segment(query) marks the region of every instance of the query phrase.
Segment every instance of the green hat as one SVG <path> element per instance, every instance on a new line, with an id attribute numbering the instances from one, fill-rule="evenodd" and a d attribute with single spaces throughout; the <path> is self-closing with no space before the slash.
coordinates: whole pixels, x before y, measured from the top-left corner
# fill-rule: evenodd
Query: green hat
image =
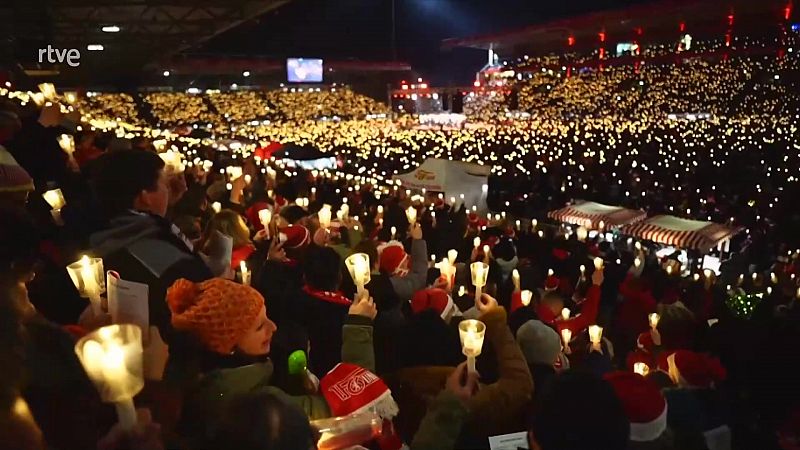
<path id="1" fill-rule="evenodd" d="M 290 375 L 297 375 L 305 372 L 307 368 L 307 358 L 305 352 L 302 350 L 297 350 L 289 355 L 288 360 L 288 371 Z"/>

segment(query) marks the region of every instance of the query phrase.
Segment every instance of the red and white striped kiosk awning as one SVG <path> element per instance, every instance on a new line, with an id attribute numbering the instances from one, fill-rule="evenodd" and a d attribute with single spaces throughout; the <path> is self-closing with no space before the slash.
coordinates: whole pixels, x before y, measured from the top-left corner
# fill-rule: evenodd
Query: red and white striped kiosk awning
<path id="1" fill-rule="evenodd" d="M 705 252 L 726 241 L 739 232 L 742 228 L 734 228 L 710 222 L 690 220 L 667 215 L 659 215 L 641 222 L 623 227 L 621 233 L 641 239 L 686 249 L 693 249 Z"/>
<path id="2" fill-rule="evenodd" d="M 646 213 L 639 210 L 635 210 L 593 202 L 586 201 L 552 211 L 547 214 L 548 217 L 558 221 L 586 227 L 589 229 L 594 229 L 599 228 L 599 224 L 602 220 L 604 229 L 615 228 L 625 225 L 638 222 L 646 218 Z"/>

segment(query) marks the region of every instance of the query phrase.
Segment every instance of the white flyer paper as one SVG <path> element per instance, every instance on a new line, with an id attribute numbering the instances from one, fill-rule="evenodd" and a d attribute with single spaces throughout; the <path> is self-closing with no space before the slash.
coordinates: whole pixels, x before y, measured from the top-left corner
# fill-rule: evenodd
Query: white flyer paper
<path id="1" fill-rule="evenodd" d="M 145 334 L 149 328 L 149 289 L 146 284 L 123 280 L 114 271 L 109 271 L 107 275 L 107 285 L 108 307 L 113 323 L 117 324 L 122 323 L 131 323 L 140 326 Z"/>
<path id="2" fill-rule="evenodd" d="M 528 449 L 527 432 L 514 433 L 489 437 L 490 450 L 509 450 Z"/>

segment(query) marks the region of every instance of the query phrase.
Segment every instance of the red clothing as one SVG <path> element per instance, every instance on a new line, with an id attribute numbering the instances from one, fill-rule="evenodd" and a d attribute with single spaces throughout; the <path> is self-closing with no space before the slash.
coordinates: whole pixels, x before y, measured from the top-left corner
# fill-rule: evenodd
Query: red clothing
<path id="1" fill-rule="evenodd" d="M 620 286 L 619 291 L 624 299 L 618 310 L 616 318 L 617 325 L 620 331 L 632 337 L 649 330 L 648 314 L 652 313 L 656 311 L 657 302 L 650 291 L 643 288 L 632 274 L 629 274 Z"/>
<path id="2" fill-rule="evenodd" d="M 540 304 L 537 308 L 537 313 L 541 321 L 548 324 L 556 327 L 559 333 L 566 328 L 570 329 L 574 335 L 587 329 L 590 325 L 595 324 L 599 310 L 599 304 L 601 295 L 600 286 L 593 285 L 588 288 L 586 295 L 586 299 L 581 305 L 581 309 L 579 314 L 566 320 L 560 320 L 560 315 L 556 315 L 547 307 Z"/>
<path id="3" fill-rule="evenodd" d="M 245 244 L 247 245 L 240 246 L 233 249 L 231 256 L 231 268 L 235 270 L 239 269 L 241 261 L 246 261 L 255 250 L 255 247 L 251 244 Z"/>

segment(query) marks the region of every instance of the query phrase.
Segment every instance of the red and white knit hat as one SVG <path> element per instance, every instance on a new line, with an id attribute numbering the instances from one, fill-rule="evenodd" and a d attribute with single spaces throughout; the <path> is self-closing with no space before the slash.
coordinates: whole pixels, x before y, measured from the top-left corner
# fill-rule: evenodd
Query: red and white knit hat
<path id="1" fill-rule="evenodd" d="M 409 270 L 405 268 L 405 263 L 408 258 L 408 255 L 405 251 L 401 243 L 397 241 L 391 241 L 378 247 L 379 259 L 379 266 L 381 270 L 395 276 L 406 276 Z"/>
<path id="2" fill-rule="evenodd" d="M 667 403 L 657 384 L 634 372 L 617 371 L 605 375 L 605 379 L 611 384 L 622 404 L 630 423 L 630 431 L 629 440 L 637 442 L 644 442 L 653 441 L 659 438 L 667 428 Z"/>
<path id="3" fill-rule="evenodd" d="M 301 225 L 290 225 L 287 227 L 281 228 L 279 232 L 286 236 L 286 240 L 284 245 L 286 248 L 295 249 L 304 247 L 310 243 L 310 233 L 308 229 Z"/>
<path id="4" fill-rule="evenodd" d="M 448 320 L 454 311 L 455 305 L 452 299 L 445 290 L 436 288 L 431 288 L 422 290 L 416 292 L 411 301 L 411 308 L 415 315 L 429 309 L 436 311 L 444 320 Z"/>
<path id="5" fill-rule="evenodd" d="M 334 416 L 343 416 L 373 411 L 382 418 L 391 420 L 398 414 L 399 409 L 387 386 L 378 376 L 367 370 L 354 364 L 340 363 L 323 377 L 320 384 L 322 393 Z"/>

